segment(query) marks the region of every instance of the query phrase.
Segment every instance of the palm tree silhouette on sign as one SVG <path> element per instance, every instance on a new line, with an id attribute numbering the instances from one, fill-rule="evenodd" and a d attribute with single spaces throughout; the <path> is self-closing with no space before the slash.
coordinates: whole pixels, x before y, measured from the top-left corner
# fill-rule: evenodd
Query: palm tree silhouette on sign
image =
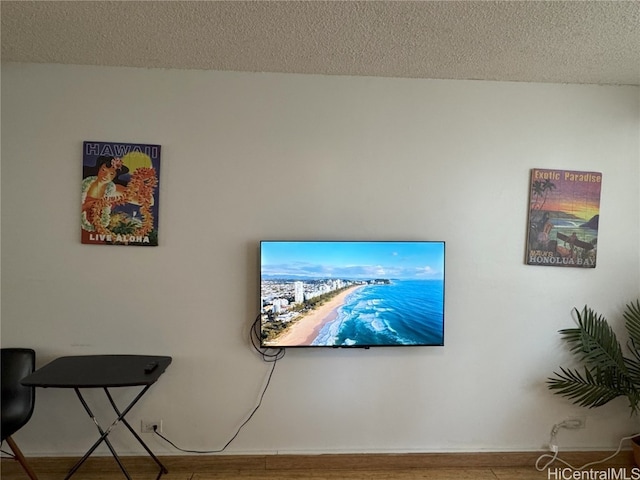
<path id="1" fill-rule="evenodd" d="M 532 187 L 532 210 L 541 210 L 546 202 L 549 194 L 552 190 L 556 189 L 556 185 L 546 178 L 545 180 L 538 180 L 533 182 Z"/>

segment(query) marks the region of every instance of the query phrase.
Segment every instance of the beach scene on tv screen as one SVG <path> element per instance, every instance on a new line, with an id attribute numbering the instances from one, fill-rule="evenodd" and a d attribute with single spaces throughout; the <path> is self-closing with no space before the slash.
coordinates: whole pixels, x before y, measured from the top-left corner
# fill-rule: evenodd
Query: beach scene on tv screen
<path id="1" fill-rule="evenodd" d="M 287 242 L 261 241 L 261 344 L 266 347 L 351 347 L 421 345 L 444 345 L 444 242 Z"/>

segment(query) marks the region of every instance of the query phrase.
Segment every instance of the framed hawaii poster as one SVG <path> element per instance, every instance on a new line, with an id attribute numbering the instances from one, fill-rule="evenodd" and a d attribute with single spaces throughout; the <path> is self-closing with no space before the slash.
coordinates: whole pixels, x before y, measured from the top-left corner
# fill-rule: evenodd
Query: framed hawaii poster
<path id="1" fill-rule="evenodd" d="M 602 173 L 564 170 L 532 169 L 530 185 L 529 222 L 526 257 L 526 263 L 532 265 L 589 268 L 595 268 L 596 264 L 600 198 L 602 179 Z"/>
<path id="2" fill-rule="evenodd" d="M 158 246 L 158 221 L 160 159 L 161 145 L 145 144 L 86 141 L 83 144 L 83 169 L 81 211 L 81 242 L 87 244 L 109 245 Z"/>

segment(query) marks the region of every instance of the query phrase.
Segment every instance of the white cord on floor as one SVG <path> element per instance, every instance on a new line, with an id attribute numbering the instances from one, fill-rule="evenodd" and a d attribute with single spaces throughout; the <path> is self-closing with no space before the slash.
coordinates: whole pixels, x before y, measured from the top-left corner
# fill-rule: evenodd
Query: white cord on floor
<path id="1" fill-rule="evenodd" d="M 540 456 L 536 461 L 535 466 L 538 471 L 544 471 L 552 464 L 557 461 L 567 466 L 573 470 L 581 471 L 588 467 L 605 462 L 613 458 L 621 452 L 623 441 L 629 440 L 639 435 L 639 433 L 621 438 L 616 452 L 609 456 L 601 460 L 588 463 L 580 467 L 576 467 L 563 460 L 558 457 L 558 447 L 554 441 L 550 442 L 550 448 L 553 453 L 553 455 L 547 453 Z M 555 441 L 555 435 L 560 427 L 555 425 L 551 433 L 551 439 Z M 543 467 L 539 466 L 540 461 L 546 458 L 551 458 Z"/>

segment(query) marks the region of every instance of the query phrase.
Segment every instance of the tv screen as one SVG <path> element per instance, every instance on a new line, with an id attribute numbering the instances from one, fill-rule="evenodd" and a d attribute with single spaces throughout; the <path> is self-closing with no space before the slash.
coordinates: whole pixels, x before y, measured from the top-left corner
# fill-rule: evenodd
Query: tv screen
<path id="1" fill-rule="evenodd" d="M 260 331 L 262 348 L 298 347 L 358 347 L 367 348 L 375 346 L 439 346 L 444 344 L 444 287 L 445 243 L 441 241 L 262 241 L 260 245 L 261 307 Z"/>

